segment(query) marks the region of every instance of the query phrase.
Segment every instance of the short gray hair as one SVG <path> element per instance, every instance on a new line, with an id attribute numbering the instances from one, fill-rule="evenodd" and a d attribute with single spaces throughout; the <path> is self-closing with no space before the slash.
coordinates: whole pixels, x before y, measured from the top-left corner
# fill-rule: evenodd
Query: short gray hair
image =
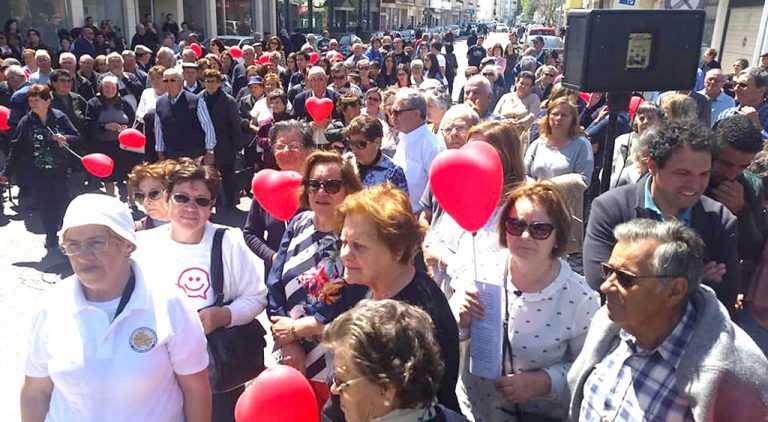
<path id="1" fill-rule="evenodd" d="M 296 131 L 297 131 L 301 134 L 303 147 L 310 150 L 314 149 L 315 145 L 312 135 L 311 127 L 303 122 L 296 120 L 290 119 L 274 123 L 269 131 L 268 136 L 270 148 L 272 148 L 276 142 L 278 136 L 282 133 Z"/>
<path id="2" fill-rule="evenodd" d="M 127 56 L 136 57 L 136 53 L 132 50 L 126 49 L 127 50 L 123 50 L 121 54 L 123 57 Z"/>
<path id="3" fill-rule="evenodd" d="M 768 70 L 764 69 L 759 66 L 753 66 L 745 69 L 740 72 L 738 76 L 751 76 L 754 81 L 757 88 L 768 87 Z"/>
<path id="4" fill-rule="evenodd" d="M 474 126 L 480 123 L 481 120 L 480 117 L 475 110 L 471 107 L 463 103 L 460 103 L 449 108 L 443 116 L 442 123 L 450 122 L 458 118 L 465 117 L 469 122 L 470 126 Z"/>
<path id="5" fill-rule="evenodd" d="M 112 52 L 108 54 L 106 58 L 107 62 L 108 62 L 113 59 L 119 59 L 120 63 L 124 63 L 124 61 L 121 54 L 117 52 Z"/>
<path id="6" fill-rule="evenodd" d="M 77 59 L 75 55 L 73 53 L 69 52 L 63 52 L 59 54 L 59 62 L 60 64 L 66 59 L 70 58 L 76 62 L 74 63 L 77 63 Z"/>
<path id="7" fill-rule="evenodd" d="M 426 100 L 431 102 L 439 108 L 443 110 L 448 110 L 452 104 L 452 100 L 449 94 L 444 90 L 440 88 L 435 89 L 428 89 L 424 91 L 424 95 Z"/>
<path id="8" fill-rule="evenodd" d="M 422 119 L 426 119 L 427 113 L 427 105 L 426 100 L 423 94 L 419 91 L 413 88 L 404 88 L 397 91 L 395 99 L 402 99 L 406 103 L 406 107 L 411 109 L 415 109 L 419 110 Z"/>
<path id="9" fill-rule="evenodd" d="M 537 64 L 537 60 L 533 57 L 529 56 L 525 56 L 520 59 L 520 63 L 521 71 L 529 71 L 533 72 L 536 70 Z"/>
<path id="10" fill-rule="evenodd" d="M 35 59 L 37 59 L 41 57 L 44 57 L 47 58 L 50 62 L 51 58 L 49 54 L 46 50 L 42 49 L 38 49 L 35 53 Z"/>
<path id="11" fill-rule="evenodd" d="M 6 78 L 15 78 L 26 79 L 26 75 L 22 67 L 18 65 L 12 65 L 8 67 L 7 67 L 4 72 Z"/>
<path id="12" fill-rule="evenodd" d="M 703 262 L 704 242 L 695 231 L 687 227 L 679 221 L 671 221 L 661 222 L 649 219 L 635 219 L 619 225 L 614 229 L 614 236 L 618 242 L 636 242 L 644 240 L 654 240 L 660 243 L 653 253 L 651 265 L 655 276 L 684 277 L 688 283 L 688 297 L 697 290 L 701 283 L 703 275 Z"/>
<path id="13" fill-rule="evenodd" d="M 467 81 L 465 86 L 471 85 L 481 85 L 486 93 L 489 95 L 493 95 L 493 89 L 490 82 L 488 78 L 482 75 L 475 75 L 471 77 Z"/>
<path id="14" fill-rule="evenodd" d="M 159 48 L 156 54 L 156 57 L 167 56 L 174 60 L 175 62 L 175 56 L 173 50 L 167 47 L 163 47 Z"/>

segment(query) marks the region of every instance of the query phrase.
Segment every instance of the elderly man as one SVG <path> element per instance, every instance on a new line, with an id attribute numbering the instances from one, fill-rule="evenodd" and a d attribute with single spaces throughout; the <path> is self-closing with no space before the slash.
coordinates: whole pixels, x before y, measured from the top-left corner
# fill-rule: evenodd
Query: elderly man
<path id="1" fill-rule="evenodd" d="M 188 63 L 184 62 L 182 65 L 182 73 L 184 81 L 183 89 L 196 95 L 200 93 L 205 90 L 205 88 L 198 78 L 198 65 L 195 63 Z"/>
<path id="2" fill-rule="evenodd" d="M 53 87 L 51 107 L 57 109 L 66 114 L 69 119 L 80 133 L 84 133 L 86 101 L 83 97 L 73 91 L 72 87 L 74 79 L 71 72 L 65 69 L 57 69 L 51 72 L 50 79 L 50 85 Z"/>
<path id="3" fill-rule="evenodd" d="M 330 98 L 335 105 L 340 95 L 335 91 L 327 87 L 327 77 L 323 68 L 318 66 L 313 66 L 309 71 L 306 79 L 305 84 L 308 89 L 298 94 L 294 99 L 292 104 L 293 108 L 293 117 L 298 120 L 309 121 L 312 120 L 306 110 L 305 103 L 309 97 L 324 98 Z M 330 119 L 325 125 L 330 124 Z"/>
<path id="4" fill-rule="evenodd" d="M 59 66 L 60 68 L 68 71 L 72 77 L 73 83 L 70 87 L 70 89 L 78 94 L 86 101 L 94 97 L 95 94 L 90 81 L 78 73 L 76 69 L 77 61 L 75 55 L 69 52 L 62 52 L 59 56 Z"/>
<path id="5" fill-rule="evenodd" d="M 596 289 L 604 280 L 601 263 L 607 260 L 615 243 L 612 231 L 617 224 L 636 218 L 651 218 L 664 221 L 679 220 L 700 233 L 706 246 L 705 255 L 704 281 L 714 289 L 726 309 L 734 309 L 738 284 L 737 220 L 724 205 L 703 195 L 709 181 L 713 158 L 719 151 L 719 146 L 712 132 L 699 122 L 671 121 L 649 143 L 647 164 L 650 175 L 643 178 L 637 183 L 610 190 L 593 201 L 583 249 L 585 277 L 589 285 Z"/>
<path id="6" fill-rule="evenodd" d="M 73 52 L 79 60 L 84 55 L 88 55 L 94 57 L 97 55 L 96 48 L 94 44 L 95 30 L 93 27 L 86 26 L 81 29 L 80 36 L 73 42 Z"/>
<path id="7" fill-rule="evenodd" d="M 441 126 L 442 135 L 447 149 L 457 149 L 462 147 L 467 142 L 469 130 L 474 126 L 480 123 L 481 120 L 475 109 L 465 104 L 458 104 L 449 108 L 443 116 Z"/>
<path id="8" fill-rule="evenodd" d="M 209 165 L 213 165 L 215 158 L 214 151 L 217 142 L 216 135 L 206 103 L 197 96 L 187 91 L 182 88 L 183 81 L 180 69 L 172 68 L 164 71 L 163 78 L 167 88 L 167 93 L 158 98 L 156 107 L 155 124 L 156 150 L 160 161 L 167 159 L 177 159 L 183 157 L 195 158 L 204 155 L 204 162 Z"/>
<path id="9" fill-rule="evenodd" d="M 760 67 L 750 67 L 740 72 L 735 81 L 735 100 L 739 105 L 733 108 L 727 109 L 720 114 L 718 120 L 737 114 L 745 115 L 761 128 L 761 136 L 764 141 L 768 140 L 768 101 L 766 97 L 768 94 L 768 69 Z"/>
<path id="10" fill-rule="evenodd" d="M 242 57 L 244 66 L 247 67 L 255 64 L 256 56 L 255 49 L 249 45 L 245 45 L 242 49 L 243 55 Z"/>
<path id="11" fill-rule="evenodd" d="M 196 63 L 197 59 L 197 57 L 194 51 L 189 48 L 186 48 L 182 51 L 181 56 L 181 62 L 184 63 Z"/>
<path id="12" fill-rule="evenodd" d="M 491 119 L 494 120 L 506 120 L 502 117 L 492 113 L 491 103 L 493 98 L 493 88 L 489 79 L 482 75 L 474 75 L 467 82 L 464 89 L 464 103 L 473 108 L 481 118 L 483 120 Z"/>
<path id="13" fill-rule="evenodd" d="M 95 94 L 96 89 L 98 74 L 94 71 L 95 65 L 95 58 L 87 54 L 83 54 L 79 59 L 79 69 L 77 72 L 81 77 L 88 80 Z"/>
<path id="14" fill-rule="evenodd" d="M 156 63 L 168 69 L 172 68 L 176 66 L 176 59 L 173 50 L 166 47 L 161 47 L 158 51 L 156 55 Z"/>
<path id="15" fill-rule="evenodd" d="M 30 76 L 30 82 L 33 84 L 39 84 L 43 85 L 47 84 L 50 78 L 50 73 L 52 69 L 51 57 L 47 51 L 43 49 L 35 51 L 35 60 L 38 67 L 38 70 L 31 75 Z"/>
<path id="16" fill-rule="evenodd" d="M 735 107 L 735 102 L 733 98 L 723 92 L 723 88 L 725 80 L 723 72 L 721 68 L 715 68 L 707 71 L 705 75 L 704 82 L 705 88 L 697 92 L 706 97 L 711 108 L 710 121 L 710 127 L 714 127 L 721 113 L 727 109 Z"/>
<path id="17" fill-rule="evenodd" d="M 444 151 L 445 147 L 429 129 L 426 122 L 427 112 L 427 104 L 425 98 L 418 90 L 408 88 L 398 90 L 391 109 L 393 117 L 393 125 L 400 134 L 400 142 L 397 144 L 393 158 L 393 162 L 404 170 L 407 180 L 410 203 L 414 212 L 419 212 L 422 208 L 419 202 L 426 188 L 429 177 L 429 170 L 432 162 L 439 152 Z"/>
<path id="18" fill-rule="evenodd" d="M 137 67 L 147 74 L 150 68 L 150 63 L 152 56 L 152 50 L 145 46 L 141 45 L 137 45 L 134 49 L 137 65 Z"/>
<path id="19" fill-rule="evenodd" d="M 10 111 L 8 122 L 9 126 L 14 129 L 23 116 L 29 111 L 29 107 L 27 99 L 28 91 L 32 84 L 27 81 L 26 74 L 21 66 L 13 65 L 5 69 L 4 73 L 10 87 L 13 91 L 11 98 L 9 107 Z"/>
<path id="20" fill-rule="evenodd" d="M 141 84 L 142 87 L 147 87 L 148 78 L 148 74 L 137 65 L 137 57 L 136 53 L 132 50 L 125 50 L 122 52 L 122 56 L 124 64 L 124 71 L 129 73 L 135 75 Z"/>
<path id="21" fill-rule="evenodd" d="M 157 49 L 158 46 L 156 41 L 157 35 L 147 31 L 146 25 L 140 23 L 136 25 L 136 32 L 131 41 L 130 49 L 133 50 L 138 45 L 143 45 L 153 50 Z"/>
<path id="22" fill-rule="evenodd" d="M 362 43 L 354 43 L 352 47 L 352 56 L 346 59 L 344 63 L 348 68 L 355 69 L 357 62 L 363 59 L 366 59 L 366 56 L 364 54 L 364 48 Z"/>
<path id="23" fill-rule="evenodd" d="M 360 98 L 362 97 L 362 90 L 357 85 L 350 83 L 348 76 L 348 68 L 343 62 L 337 62 L 332 65 L 331 69 L 332 83 L 328 86 L 328 90 L 332 90 L 342 96 L 348 93 L 352 93 L 356 95 Z"/>
<path id="24" fill-rule="evenodd" d="M 119 82 L 118 88 L 120 96 L 128 102 L 135 111 L 145 86 L 139 80 L 136 76 L 125 71 L 123 58 L 118 52 L 112 52 L 107 57 L 108 73 L 104 74 L 99 77 L 99 86 L 101 81 L 105 76 L 110 75 L 115 76 Z"/>
<path id="25" fill-rule="evenodd" d="M 768 361 L 755 344 L 741 329 L 732 323 L 729 314 L 719 303 L 713 291 L 701 284 L 704 273 L 702 257 L 705 253 L 704 243 L 695 232 L 680 222 L 659 222 L 647 219 L 637 219 L 617 226 L 612 232 L 617 242 L 602 268 L 606 278 L 599 288 L 606 298 L 606 305 L 594 315 L 583 349 L 568 373 L 570 396 L 569 416 L 574 421 L 622 420 L 675 421 L 765 421 L 768 417 Z"/>

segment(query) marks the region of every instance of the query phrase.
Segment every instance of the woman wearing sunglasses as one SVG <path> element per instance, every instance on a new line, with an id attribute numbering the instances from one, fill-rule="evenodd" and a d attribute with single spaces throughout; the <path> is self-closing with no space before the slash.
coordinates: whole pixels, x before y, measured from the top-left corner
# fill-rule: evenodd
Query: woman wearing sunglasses
<path id="1" fill-rule="evenodd" d="M 478 268 L 480 281 L 497 284 L 503 280 L 502 308 L 502 366 L 496 379 L 487 379 L 470 373 L 467 354 L 457 389 L 462 412 L 473 420 L 493 421 L 526 420 L 525 416 L 562 420 L 566 415 L 565 409 L 558 404 L 557 397 L 566 389 L 566 373 L 583 346 L 591 319 L 599 307 L 599 295 L 585 283 L 584 278 L 573 271 L 563 258 L 570 231 L 570 213 L 564 196 L 553 183 L 545 181 L 521 186 L 506 197 L 498 227 L 498 241 L 503 250 L 491 255 L 479 256 Z M 472 342 L 471 320 L 484 318 L 485 307 L 470 279 L 465 290 L 454 295 L 452 302 L 458 305 L 458 320 L 462 341 Z"/>
<path id="2" fill-rule="evenodd" d="M 345 127 L 349 125 L 352 120 L 361 115 L 361 108 L 360 97 L 352 92 L 348 92 L 340 96 L 336 102 L 336 109 L 341 118 L 332 120 L 330 125 L 325 130 L 325 136 L 328 141 L 328 146 L 336 150 L 341 153 L 345 150 L 345 144 L 342 132 Z"/>
<path id="3" fill-rule="evenodd" d="M 300 197 L 302 205 L 310 210 L 295 215 L 288 224 L 267 281 L 268 291 L 268 312 L 272 322 L 272 332 L 280 362 L 293 367 L 302 372 L 309 379 L 320 405 L 328 401 L 329 391 L 326 381 L 329 373 L 320 339 L 324 325 L 351 307 L 364 296 L 367 288 L 347 285 L 343 278 L 343 267 L 340 259 L 341 241 L 339 237 L 340 226 L 336 214 L 337 210 L 347 195 L 361 190 L 362 186 L 351 164 L 335 152 L 316 151 L 307 158 L 303 173 L 304 182 Z"/>
<path id="4" fill-rule="evenodd" d="M 342 130 L 342 134 L 351 153 L 345 156 L 354 162 L 363 185 L 369 187 L 388 182 L 400 189 L 407 194 L 408 190 L 407 183 L 403 169 L 392 162 L 392 160 L 381 152 L 381 144 L 384 133 L 382 123 L 374 117 L 368 116 L 358 116 L 351 121 L 349 125 Z"/>
<path id="5" fill-rule="evenodd" d="M 168 210 L 165 205 L 166 199 L 164 185 L 168 174 L 175 166 L 177 162 L 170 160 L 166 160 L 158 163 L 145 163 L 135 166 L 132 171 L 128 176 L 129 189 L 133 192 L 133 198 L 136 203 L 141 205 L 144 210 L 146 215 L 136 223 L 136 231 L 147 230 L 167 224 L 169 220 Z"/>
<path id="6" fill-rule="evenodd" d="M 263 264 L 247 247 L 239 230 L 231 227 L 225 231 L 221 245 L 221 255 L 223 266 L 223 300 L 225 306 L 215 306 L 216 298 L 211 279 L 211 261 L 213 241 L 217 226 L 209 222 L 216 197 L 221 188 L 221 179 L 214 167 L 196 164 L 193 160 L 184 158 L 168 173 L 165 185 L 170 223 L 154 229 L 139 232 L 137 238 L 138 246 L 137 261 L 143 265 L 147 272 L 156 276 L 170 287 L 179 289 L 179 293 L 190 310 L 197 311 L 206 335 L 221 327 L 231 327 L 250 323 L 266 307 L 266 288 L 262 278 Z M 213 394 L 213 421 L 233 421 L 235 403 L 243 390 L 242 386 L 225 393 Z"/>

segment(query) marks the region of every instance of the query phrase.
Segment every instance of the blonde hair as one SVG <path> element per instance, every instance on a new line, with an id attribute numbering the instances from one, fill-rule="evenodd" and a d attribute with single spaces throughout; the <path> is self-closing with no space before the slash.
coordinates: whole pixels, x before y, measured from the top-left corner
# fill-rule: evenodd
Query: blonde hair
<path id="1" fill-rule="evenodd" d="M 549 101 L 546 108 L 547 112 L 540 122 L 540 134 L 545 137 L 550 136 L 552 132 L 549 120 L 550 115 L 554 109 L 562 105 L 565 105 L 572 118 L 568 133 L 570 139 L 576 138 L 581 132 L 579 125 L 579 118 L 577 108 L 568 97 L 562 97 L 553 101 Z"/>

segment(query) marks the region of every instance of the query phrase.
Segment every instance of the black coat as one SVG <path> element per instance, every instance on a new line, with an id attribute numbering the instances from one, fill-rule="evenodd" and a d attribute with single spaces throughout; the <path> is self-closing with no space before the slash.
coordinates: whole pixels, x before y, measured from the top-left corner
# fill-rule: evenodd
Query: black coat
<path id="1" fill-rule="evenodd" d="M 64 175 L 66 170 L 73 161 L 72 156 L 64 149 L 51 140 L 51 131 L 64 135 L 71 148 L 76 149 L 80 140 L 80 134 L 64 113 L 50 107 L 45 125 L 35 113 L 30 111 L 21 118 L 16 129 L 15 138 L 11 144 L 10 153 L 4 175 L 11 177 L 21 172 L 31 172 L 44 171 Z M 50 168 L 46 169 L 40 168 L 43 163 L 48 163 Z"/>
<path id="2" fill-rule="evenodd" d="M 236 152 L 242 148 L 242 136 L 241 121 L 237 103 L 233 97 L 220 90 L 212 96 L 205 91 L 200 95 L 201 100 L 205 101 L 215 131 L 217 142 L 214 150 L 215 160 L 215 164 L 220 164 L 229 165 L 234 163 Z"/>
<path id="3" fill-rule="evenodd" d="M 76 93 L 70 92 L 67 97 L 54 95 L 51 103 L 51 107 L 65 113 L 69 119 L 80 133 L 83 133 L 85 125 L 85 119 L 86 101 L 83 97 Z"/>
<path id="4" fill-rule="evenodd" d="M 653 218 L 653 214 L 645 208 L 645 190 L 646 176 L 636 183 L 613 189 L 597 197 L 592 204 L 583 250 L 585 278 L 589 285 L 596 290 L 603 281 L 603 274 L 600 263 L 608 261 L 616 241 L 612 232 L 618 224 L 637 218 Z M 719 299 L 728 309 L 732 309 L 735 302 L 738 286 L 738 258 L 737 237 L 738 223 L 736 217 L 720 203 L 702 195 L 699 201 L 692 207 L 691 226 L 701 237 L 705 243 L 704 263 L 712 261 L 726 264 L 726 273 L 720 283 L 704 282 L 714 289 Z"/>

